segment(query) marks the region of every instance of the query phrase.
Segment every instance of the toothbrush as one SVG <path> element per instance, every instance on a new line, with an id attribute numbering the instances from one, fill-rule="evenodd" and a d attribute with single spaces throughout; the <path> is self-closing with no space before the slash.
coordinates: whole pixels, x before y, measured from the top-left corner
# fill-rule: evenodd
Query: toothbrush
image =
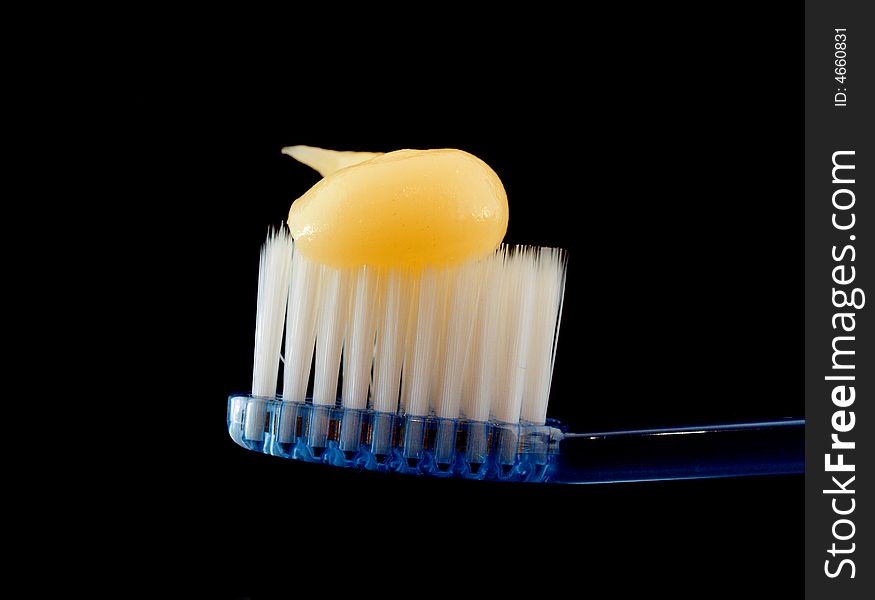
<path id="1" fill-rule="evenodd" d="M 325 177 L 292 205 L 287 225 L 267 235 L 259 267 L 252 392 L 228 398 L 229 435 L 244 448 L 286 458 L 344 467 L 432 476 L 531 482 L 589 483 L 803 472 L 804 420 L 792 420 L 576 434 L 546 416 L 562 312 L 566 267 L 565 252 L 552 248 L 501 245 L 508 219 L 507 198 L 499 177 L 481 160 L 460 150 L 404 150 L 386 154 L 341 152 L 298 146 L 283 151 L 320 172 Z M 282 362 L 282 394 L 276 392 Z"/>
<path id="2" fill-rule="evenodd" d="M 228 398 L 228 424 L 231 437 L 244 448 L 283 458 L 349 468 L 427 476 L 515 482 L 585 484 L 803 473 L 804 469 L 804 419 L 588 433 L 567 433 L 564 426 L 554 420 L 539 426 L 457 420 L 449 422 L 435 417 L 422 417 L 284 402 L 280 399 L 257 398 L 249 394 L 234 394 Z M 332 422 L 323 448 L 314 448 L 308 444 L 307 430 L 313 425 L 313 414 L 321 412 L 320 421 Z M 406 455 L 403 441 L 409 430 L 425 431 L 423 452 L 413 460 Z M 290 409 L 296 419 L 296 433 L 282 444 L 274 433 Z M 452 455 L 447 461 L 435 442 L 441 428 L 451 431 L 455 442 Z M 359 438 L 356 452 L 342 451 L 340 439 L 346 422 L 354 422 L 352 437 Z M 244 428 L 250 418 L 262 420 L 265 429 L 253 439 L 244 435 Z M 376 434 L 380 425 L 391 432 L 395 445 L 388 451 Z M 510 438 L 518 444 L 509 458 L 503 440 Z M 347 421 L 350 411 L 356 412 L 355 420 Z M 487 440 L 484 445 L 472 444 L 474 440 Z"/>
<path id="3" fill-rule="evenodd" d="M 370 271 L 364 268 L 347 273 L 311 263 L 298 252 L 284 228 L 269 234 L 261 255 L 252 394 L 232 394 L 228 400 L 228 425 L 231 438 L 245 448 L 284 458 L 348 468 L 429 476 L 487 480 L 562 483 L 594 483 L 800 473 L 804 471 L 804 419 L 574 434 L 555 420 L 533 421 L 545 413 L 564 284 L 564 256 L 551 249 L 501 250 L 487 260 L 466 265 L 460 274 L 431 271 L 416 283 L 402 272 Z M 523 325 L 516 330 L 517 348 L 505 348 L 504 357 L 520 357 L 519 338 L 524 337 L 537 360 L 529 367 L 537 376 L 513 380 L 514 371 L 487 359 L 495 350 L 496 331 L 507 341 L 509 326 L 496 320 L 512 304 L 511 312 Z M 284 316 L 286 335 L 282 396 L 276 394 Z M 334 402 L 341 351 L 345 357 L 342 400 Z M 437 297 L 443 299 L 451 326 L 435 323 Z M 541 292 L 528 294 L 527 302 L 511 302 L 524 283 Z M 316 365 L 312 396 L 307 396 L 308 378 L 314 354 Z M 497 391 L 518 401 L 489 406 Z M 414 373 L 405 391 L 399 383 L 404 367 Z M 536 264 L 542 267 L 540 287 L 533 284 Z M 525 314 L 545 305 L 552 309 L 534 316 Z M 540 336 L 520 334 L 525 329 L 540 331 Z M 543 292 L 552 278 L 552 293 Z M 423 342 L 415 343 L 414 328 Z M 532 326 L 539 316 L 541 328 Z"/>

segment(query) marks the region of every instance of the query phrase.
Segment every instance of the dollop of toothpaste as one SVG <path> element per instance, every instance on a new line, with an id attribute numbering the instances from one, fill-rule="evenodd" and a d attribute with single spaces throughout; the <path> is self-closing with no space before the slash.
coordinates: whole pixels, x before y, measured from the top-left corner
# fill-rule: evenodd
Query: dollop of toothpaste
<path id="1" fill-rule="evenodd" d="M 509 218 L 506 192 L 498 176 L 486 163 L 469 153 L 457 149 L 400 150 L 383 154 L 333 151 L 297 146 L 283 151 L 319 171 L 325 177 L 293 203 L 287 221 L 298 251 L 312 261 L 336 267 L 374 266 L 379 267 L 411 267 L 452 265 L 487 255 L 498 247 L 505 235 Z"/>

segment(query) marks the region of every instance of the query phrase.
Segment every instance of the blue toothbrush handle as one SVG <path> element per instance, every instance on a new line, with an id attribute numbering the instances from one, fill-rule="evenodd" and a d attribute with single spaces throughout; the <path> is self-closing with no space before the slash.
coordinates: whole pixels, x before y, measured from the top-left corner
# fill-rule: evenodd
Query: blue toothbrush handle
<path id="1" fill-rule="evenodd" d="M 592 433 L 562 435 L 557 456 L 547 481 L 572 484 L 689 479 L 753 475 L 804 473 L 804 419 L 779 421 Z"/>
<path id="2" fill-rule="evenodd" d="M 228 399 L 228 431 L 233 441 L 250 450 L 285 458 L 351 468 L 429 476 L 521 482 L 596 483 L 798 473 L 804 470 L 804 420 L 792 420 L 577 434 L 564 432 L 564 426 L 552 420 L 543 425 L 469 421 L 379 412 L 255 397 L 249 394 L 232 394 Z"/>

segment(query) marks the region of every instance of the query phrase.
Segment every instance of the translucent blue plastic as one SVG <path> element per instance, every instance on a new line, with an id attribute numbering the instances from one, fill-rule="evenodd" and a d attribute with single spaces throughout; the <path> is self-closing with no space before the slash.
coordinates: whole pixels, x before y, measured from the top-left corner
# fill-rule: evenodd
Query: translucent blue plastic
<path id="1" fill-rule="evenodd" d="M 228 424 L 230 436 L 244 448 L 285 458 L 345 467 L 429 476 L 525 482 L 586 483 L 797 473 L 804 471 L 804 421 L 798 420 L 665 429 L 579 434 L 567 434 L 559 422 L 549 421 L 544 425 L 513 424 L 441 419 L 316 405 L 236 394 L 228 399 Z"/>

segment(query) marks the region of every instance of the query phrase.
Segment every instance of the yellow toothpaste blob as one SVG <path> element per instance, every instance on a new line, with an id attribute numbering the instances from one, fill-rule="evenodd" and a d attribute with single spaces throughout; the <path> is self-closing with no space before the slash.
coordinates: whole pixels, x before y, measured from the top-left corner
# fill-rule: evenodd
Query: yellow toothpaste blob
<path id="1" fill-rule="evenodd" d="M 500 179 L 486 163 L 471 154 L 456 149 L 400 150 L 384 154 L 366 153 L 340 153 L 305 147 L 293 147 L 283 151 L 325 174 L 324 178 L 291 205 L 288 224 L 298 250 L 312 261 L 339 267 L 366 265 L 389 267 L 453 265 L 469 259 L 482 257 L 497 248 L 506 233 L 508 218 L 507 196 Z"/>

